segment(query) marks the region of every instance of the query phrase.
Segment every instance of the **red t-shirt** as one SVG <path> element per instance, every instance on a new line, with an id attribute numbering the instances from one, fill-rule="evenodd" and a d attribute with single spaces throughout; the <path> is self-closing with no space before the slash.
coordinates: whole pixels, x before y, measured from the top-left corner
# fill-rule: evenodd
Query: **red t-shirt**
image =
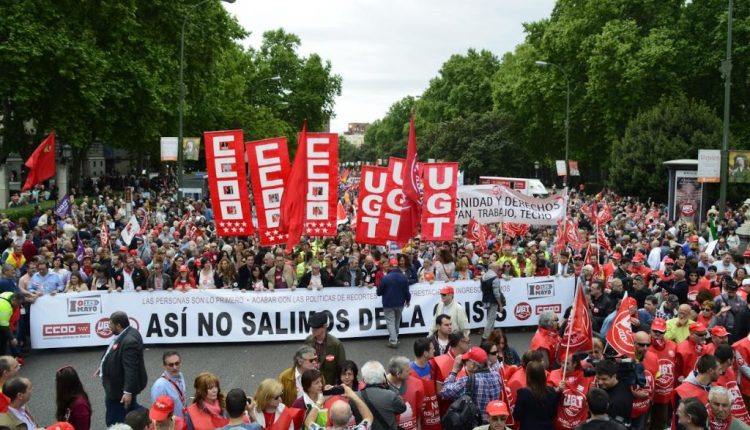
<path id="1" fill-rule="evenodd" d="M 265 428 L 267 428 L 274 424 L 276 417 L 276 412 L 267 412 L 263 412 L 265 423 Z"/>

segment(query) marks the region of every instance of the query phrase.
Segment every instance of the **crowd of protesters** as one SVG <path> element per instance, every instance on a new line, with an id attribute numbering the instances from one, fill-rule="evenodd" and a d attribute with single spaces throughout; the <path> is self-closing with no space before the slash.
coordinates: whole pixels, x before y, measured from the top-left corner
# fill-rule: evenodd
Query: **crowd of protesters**
<path id="1" fill-rule="evenodd" d="M 670 221 L 664 208 L 605 193 L 595 198 L 572 191 L 568 210 L 575 226 L 574 241 L 554 227 L 534 227 L 518 234 L 493 224 L 486 242 L 471 241 L 460 227 L 452 241 L 431 244 L 416 237 L 403 247 L 360 245 L 346 223 L 333 238 L 306 238 L 289 254 L 282 246 L 262 247 L 254 237 L 217 238 L 210 202 L 190 199 L 177 200 L 169 180 L 130 181 L 134 188 L 127 198 L 107 187 L 75 204 L 65 216 L 37 209 L 30 218 L 11 220 L 0 214 L 1 275 L 0 282 L 0 380 L 5 395 L 0 403 L 0 429 L 11 415 L 31 429 L 37 425 L 25 409 L 32 382 L 18 375 L 18 363 L 30 347 L 29 307 L 39 296 L 97 290 L 111 293 L 161 290 L 230 289 L 251 292 L 283 289 L 374 288 L 383 299 L 389 331 L 388 346 L 398 347 L 399 309 L 409 304 L 409 285 L 419 282 L 435 283 L 442 299 L 426 337 L 413 342 L 414 357 L 393 356 L 388 363 L 348 361 L 343 344 L 326 331 L 329 321 L 310 318 L 311 336 L 290 360 L 292 366 L 276 378 L 264 380 L 250 401 L 240 389 L 222 393 L 218 377 L 208 372 L 195 377 L 193 404 L 187 398 L 190 385 L 180 372 L 181 358 L 176 350 L 164 355 L 165 373 L 152 385 L 150 409 L 137 409 L 128 415 L 129 428 L 282 428 L 300 428 L 456 428 L 527 429 L 624 428 L 642 429 L 687 428 L 738 429 L 750 424 L 747 408 L 750 403 L 750 255 L 742 246 L 736 230 L 745 220 L 745 206 L 720 214 L 710 210 L 703 224 Z M 592 351 L 566 355 L 559 345 L 571 312 L 543 311 L 532 342 L 524 351 L 514 351 L 492 317 L 509 305 L 497 287 L 512 277 L 571 277 L 584 292 L 595 337 Z M 92 428 L 88 400 L 72 368 L 55 375 L 68 381 L 58 387 L 58 418 L 78 429 Z M 450 282 L 473 279 L 483 285 L 483 300 L 489 314 L 478 346 L 470 347 L 470 331 L 463 308 Z M 615 323 L 615 315 L 623 303 L 628 306 L 636 360 L 620 357 L 604 340 Z M 123 243 L 120 232 L 134 213 L 143 228 L 131 243 Z M 590 208 L 609 210 L 610 220 L 594 224 Z M 474 423 L 460 403 L 466 395 L 479 413 Z M 342 187 L 351 203 L 354 189 Z M 305 411 L 301 418 L 290 411 Z"/>

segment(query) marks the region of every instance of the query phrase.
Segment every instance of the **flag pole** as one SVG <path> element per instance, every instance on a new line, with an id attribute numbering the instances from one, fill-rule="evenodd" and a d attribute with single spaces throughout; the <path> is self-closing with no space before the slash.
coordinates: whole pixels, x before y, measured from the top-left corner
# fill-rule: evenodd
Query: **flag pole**
<path id="1" fill-rule="evenodd" d="M 566 327 L 567 337 L 567 341 L 566 352 L 562 360 L 566 361 L 569 354 L 570 346 L 571 341 L 572 329 L 569 329 L 572 321 L 574 321 L 577 304 L 577 292 L 578 286 L 574 284 L 574 299 L 569 320 Z M 567 370 L 564 362 L 563 363 L 562 381 L 565 381 L 566 371 Z"/>

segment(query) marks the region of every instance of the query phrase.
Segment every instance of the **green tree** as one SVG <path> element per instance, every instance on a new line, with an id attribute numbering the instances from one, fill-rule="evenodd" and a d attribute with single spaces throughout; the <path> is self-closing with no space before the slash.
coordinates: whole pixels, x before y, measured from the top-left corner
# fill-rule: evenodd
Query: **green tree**
<path id="1" fill-rule="evenodd" d="M 668 191 L 666 185 L 667 171 L 662 162 L 674 159 L 696 158 L 699 149 L 719 148 L 721 140 L 721 122 L 712 111 L 702 102 L 689 100 L 682 96 L 668 98 L 663 98 L 656 106 L 636 116 L 628 125 L 622 139 L 617 141 L 612 147 L 610 177 L 612 186 L 616 191 L 626 195 L 631 195 L 665 201 Z"/>

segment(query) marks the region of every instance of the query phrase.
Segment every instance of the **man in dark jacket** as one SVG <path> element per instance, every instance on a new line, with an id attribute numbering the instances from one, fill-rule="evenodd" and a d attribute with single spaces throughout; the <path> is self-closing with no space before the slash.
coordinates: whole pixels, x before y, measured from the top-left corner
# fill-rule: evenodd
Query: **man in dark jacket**
<path id="1" fill-rule="evenodd" d="M 324 381 L 329 384 L 333 384 L 336 379 L 337 373 L 346 360 L 346 356 L 344 347 L 340 340 L 328 332 L 328 314 L 324 312 L 315 312 L 309 319 L 309 323 L 312 333 L 304 341 L 305 344 L 314 348 L 319 360 L 320 370 L 324 377 Z"/>
<path id="2" fill-rule="evenodd" d="M 623 430 L 627 427 L 618 422 L 611 420 L 608 414 L 609 402 L 609 396 L 605 390 L 598 388 L 592 388 L 587 395 L 587 401 L 591 417 L 586 423 L 579 427 L 582 430 Z"/>
<path id="3" fill-rule="evenodd" d="M 382 279 L 377 289 L 377 295 L 382 297 L 385 318 L 389 336 L 388 346 L 394 349 L 398 347 L 398 334 L 402 313 L 404 306 L 408 307 L 411 299 L 408 279 L 398 267 L 398 261 L 392 258 L 389 262 L 389 272 Z"/>
<path id="4" fill-rule="evenodd" d="M 115 285 L 118 291 L 132 291 L 134 290 L 139 291 L 146 288 L 147 277 L 146 272 L 135 264 L 134 257 L 129 256 L 125 258 L 125 263 L 122 269 L 118 270 L 115 274 Z"/>
<path id="5" fill-rule="evenodd" d="M 100 363 L 98 373 L 102 380 L 105 394 L 105 404 L 106 410 L 105 421 L 107 426 L 123 422 L 127 412 L 140 408 L 136 400 L 137 396 L 147 385 L 147 375 L 144 362 L 142 338 L 138 330 L 130 326 L 129 319 L 125 312 L 117 311 L 110 316 L 109 327 L 114 339 L 107 349 Z"/>
<path id="6" fill-rule="evenodd" d="M 355 258 L 351 258 L 347 263 L 339 266 L 335 276 L 334 285 L 341 287 L 358 287 L 363 285 L 363 273 L 359 266 Z"/>

